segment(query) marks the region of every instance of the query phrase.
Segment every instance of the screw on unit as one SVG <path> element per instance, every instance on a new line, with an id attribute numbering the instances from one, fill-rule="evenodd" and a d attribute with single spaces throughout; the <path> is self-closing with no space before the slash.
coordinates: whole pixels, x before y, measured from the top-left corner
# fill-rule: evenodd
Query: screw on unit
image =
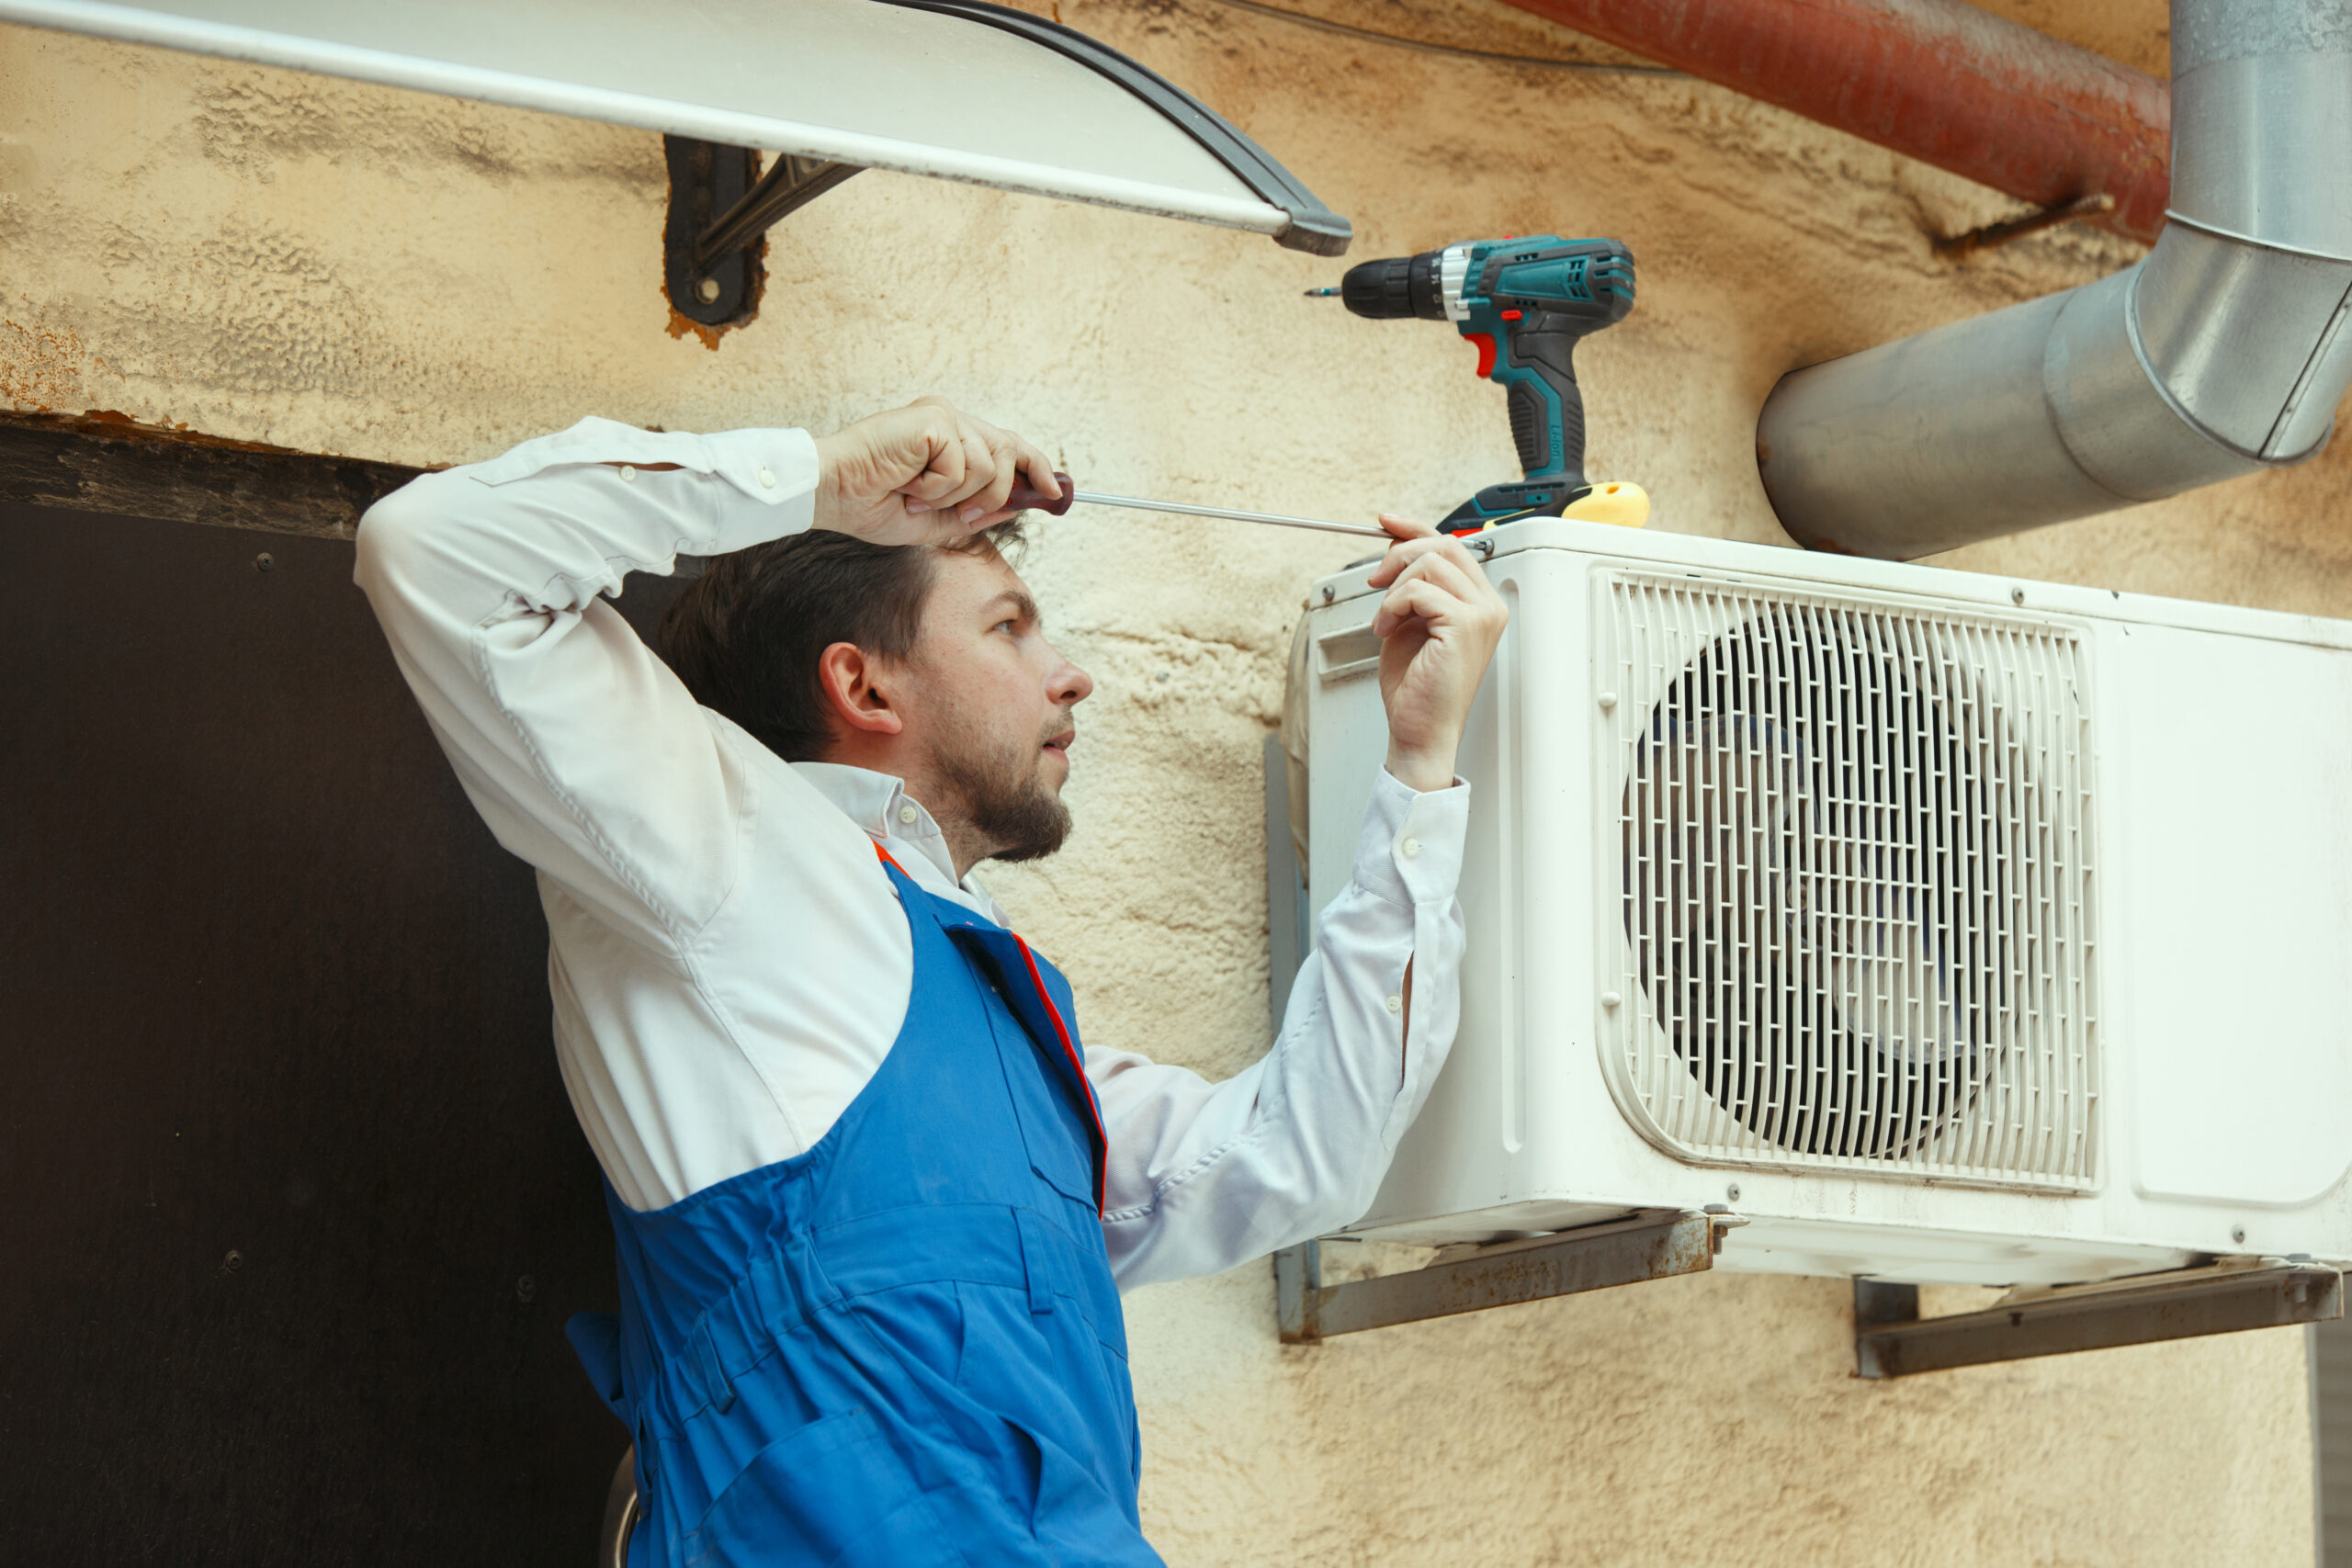
<path id="1" fill-rule="evenodd" d="M 275 564 L 274 556 L 268 552 L 262 552 L 255 557 L 254 563 L 255 570 L 265 572 L 274 570 Z"/>
<path id="2" fill-rule="evenodd" d="M 2025 602 L 2026 594 L 2022 586 L 2013 586 L 2010 592 L 2010 597 L 2013 604 L 2022 606 Z"/>
<path id="3" fill-rule="evenodd" d="M 1741 1190 L 1739 1186 L 1736 1182 L 1726 1185 L 1726 1198 L 1729 1202 L 1736 1203 L 1740 1200 Z"/>
<path id="4" fill-rule="evenodd" d="M 1321 595 L 1324 602 L 1328 604 L 1333 601 L 1335 594 L 1335 589 L 1326 584 L 1321 591 Z"/>
<path id="5" fill-rule="evenodd" d="M 527 1303 L 534 1300 L 537 1290 L 537 1283 L 534 1276 L 526 1273 L 517 1279 L 515 1289 L 518 1301 Z"/>
<path id="6" fill-rule="evenodd" d="M 217 1271 L 222 1275 L 232 1273 L 240 1269 L 243 1260 L 240 1251 L 232 1249 L 227 1253 Z"/>
<path id="7" fill-rule="evenodd" d="M 2231 1238 L 2233 1244 L 2244 1244 L 2246 1239 L 2246 1229 L 2242 1225 L 2233 1225 L 2231 1231 Z"/>
<path id="8" fill-rule="evenodd" d="M 1612 710 L 1618 700 L 1615 692 L 1603 692 L 1598 694 L 1597 702 L 1600 709 L 1604 711 Z"/>

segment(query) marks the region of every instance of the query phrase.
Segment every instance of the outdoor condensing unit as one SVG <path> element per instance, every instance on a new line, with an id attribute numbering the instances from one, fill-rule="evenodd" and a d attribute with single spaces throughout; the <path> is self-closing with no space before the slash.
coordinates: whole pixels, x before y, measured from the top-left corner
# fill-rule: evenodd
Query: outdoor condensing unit
<path id="1" fill-rule="evenodd" d="M 2078 1281 L 2185 1266 L 2214 1254 L 2352 1256 L 2352 624 L 1544 519 L 1487 535 L 1512 621 L 1476 711 L 1460 768 L 1476 791 L 1462 898 L 1470 931 L 1461 1028 L 1451 1061 L 1358 1234 L 1415 1243 L 1489 1241 L 1595 1224 L 1637 1209 L 1725 1206 L 1750 1223 L 1728 1234 L 1717 1268 L 1988 1284 Z M 1309 619 L 1310 901 L 1317 909 L 1344 883 L 1367 786 L 1385 747 L 1363 568 L 1320 584 Z"/>

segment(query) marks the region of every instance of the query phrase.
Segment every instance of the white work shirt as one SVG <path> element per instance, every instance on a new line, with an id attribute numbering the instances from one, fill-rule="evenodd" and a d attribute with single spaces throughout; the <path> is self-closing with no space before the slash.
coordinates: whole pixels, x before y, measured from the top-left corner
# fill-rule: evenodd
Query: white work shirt
<path id="1" fill-rule="evenodd" d="M 899 1033 L 913 978 L 907 919 L 873 851 L 879 842 L 922 887 L 1007 924 L 991 899 L 956 878 L 939 829 L 894 778 L 851 767 L 782 761 L 727 718 L 701 706 L 606 602 L 631 570 L 670 573 L 678 555 L 721 555 L 808 528 L 818 472 L 813 441 L 798 430 L 662 434 L 593 418 L 489 461 L 423 477 L 370 509 L 358 533 L 356 576 L 465 790 L 503 845 L 535 866 L 549 931 L 555 1044 L 574 1110 L 612 1185 L 630 1208 L 652 1209 L 811 1148 L 870 1079 Z M 1419 795 L 1384 773 L 1373 794 L 1350 886 L 1328 905 L 1272 1051 L 1225 1083 L 1093 1043 L 1085 1053 L 1107 1131 L 1105 1240 L 1120 1287 L 1220 1270 L 1351 1222 L 1367 1208 L 1401 1134 L 1422 1103 L 1454 1035 L 1463 926 L 1455 894 L 1466 823 L 1467 786 Z"/>

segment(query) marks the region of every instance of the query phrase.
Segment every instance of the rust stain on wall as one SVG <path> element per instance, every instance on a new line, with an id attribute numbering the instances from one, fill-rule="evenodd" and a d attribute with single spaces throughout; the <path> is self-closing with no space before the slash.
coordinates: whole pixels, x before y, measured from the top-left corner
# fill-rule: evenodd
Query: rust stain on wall
<path id="1" fill-rule="evenodd" d="M 0 395 L 12 407 L 46 412 L 74 405 L 84 400 L 83 373 L 85 351 L 79 335 L 68 328 L 41 325 L 28 327 L 13 320 L 0 316 Z"/>

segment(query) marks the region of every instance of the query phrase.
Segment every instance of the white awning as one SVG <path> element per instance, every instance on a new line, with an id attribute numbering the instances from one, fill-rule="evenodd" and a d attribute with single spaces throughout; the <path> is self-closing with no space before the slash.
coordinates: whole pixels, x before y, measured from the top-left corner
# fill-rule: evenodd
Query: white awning
<path id="1" fill-rule="evenodd" d="M 1242 133 L 1160 78 L 1080 33 L 1002 6 L 952 0 L 0 0 L 1 19 L 521 107 L 823 161 L 964 181 L 1266 233 L 1290 247 L 1331 255 L 1344 251 L 1350 229 Z"/>

